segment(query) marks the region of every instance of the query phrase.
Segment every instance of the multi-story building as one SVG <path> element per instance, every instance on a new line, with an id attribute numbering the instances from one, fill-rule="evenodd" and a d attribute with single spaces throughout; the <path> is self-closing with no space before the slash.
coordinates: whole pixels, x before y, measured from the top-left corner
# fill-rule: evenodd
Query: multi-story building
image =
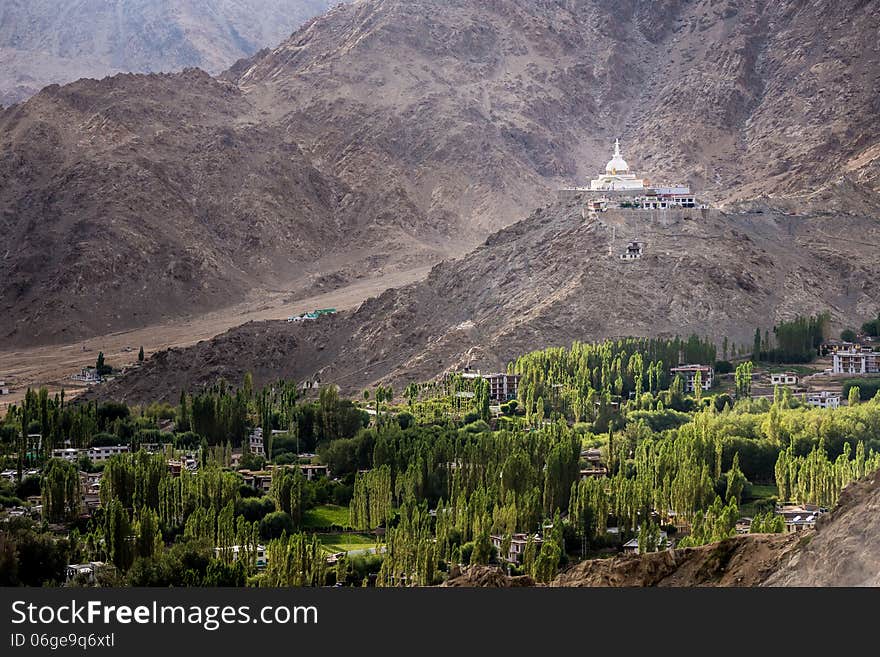
<path id="1" fill-rule="evenodd" d="M 88 449 L 86 453 L 91 460 L 96 463 L 103 462 L 117 455 L 127 453 L 130 451 L 128 445 L 117 445 L 113 446 L 93 447 Z"/>
<path id="2" fill-rule="evenodd" d="M 809 393 L 804 397 L 807 404 L 815 407 L 837 409 L 840 405 L 841 398 L 839 394 L 832 393 L 826 390 Z"/>
<path id="3" fill-rule="evenodd" d="M 510 563 L 518 564 L 522 563 L 522 558 L 527 544 L 530 538 L 529 534 L 521 533 L 516 533 L 511 536 L 510 544 L 507 556 L 502 554 L 501 555 L 504 539 L 503 535 L 494 534 L 490 536 L 491 543 L 499 551 L 499 559 L 503 559 Z M 531 537 L 536 549 L 536 554 L 539 552 L 543 543 L 543 539 L 539 534 L 535 534 Z"/>
<path id="4" fill-rule="evenodd" d="M 516 374 L 497 373 L 484 376 L 490 385 L 490 398 L 496 401 L 503 402 L 509 401 L 517 397 L 520 375 Z"/>
<path id="5" fill-rule="evenodd" d="M 489 396 L 491 400 L 498 402 L 504 402 L 516 399 L 518 392 L 518 386 L 520 378 L 519 374 L 496 373 L 490 374 L 483 374 L 480 372 L 471 372 L 466 368 L 461 376 L 465 379 L 474 379 L 481 378 L 487 381 L 489 385 Z"/>
<path id="6" fill-rule="evenodd" d="M 672 376 L 680 375 L 683 379 L 685 392 L 693 392 L 696 373 L 699 372 L 701 377 L 701 388 L 704 390 L 709 390 L 713 384 L 714 368 L 706 365 L 692 364 L 675 367 L 670 370 Z"/>
<path id="7" fill-rule="evenodd" d="M 880 353 L 874 351 L 870 348 L 859 345 L 848 345 L 841 348 L 834 349 L 832 356 L 832 371 L 836 374 L 855 374 L 880 373 Z"/>
<path id="8" fill-rule="evenodd" d="M 249 440 L 249 449 L 250 453 L 260 456 L 266 456 L 264 445 L 264 441 L 261 427 L 256 427 L 250 435 Z"/>
<path id="9" fill-rule="evenodd" d="M 130 452 L 129 445 L 116 445 L 114 446 L 108 446 L 92 447 L 87 449 L 67 448 L 53 449 L 52 454 L 54 458 L 60 458 L 68 461 L 73 462 L 82 456 L 87 456 L 92 462 L 99 463 L 108 460 L 113 456 Z"/>

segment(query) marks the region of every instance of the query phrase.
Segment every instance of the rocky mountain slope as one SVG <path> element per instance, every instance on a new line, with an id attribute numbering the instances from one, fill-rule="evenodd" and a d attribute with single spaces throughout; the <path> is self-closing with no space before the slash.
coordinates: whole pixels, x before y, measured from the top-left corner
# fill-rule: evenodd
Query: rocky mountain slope
<path id="1" fill-rule="evenodd" d="M 830 515 L 820 517 L 815 533 L 809 541 L 804 541 L 765 582 L 765 586 L 880 586 L 880 549 L 877 538 L 880 534 L 880 473 L 875 473 L 861 481 L 852 484 L 843 491 L 837 506 Z"/>
<path id="2" fill-rule="evenodd" d="M 63 87 L 48 87 L 23 106 L 14 106 L 0 116 L 0 227 L 5 238 L 0 263 L 3 278 L 0 308 L 4 338 L 23 335 L 32 341 L 98 334 L 180 312 L 216 307 L 251 288 L 261 274 L 291 277 L 325 250 L 321 245 L 340 239 L 343 229 L 353 229 L 357 204 L 343 184 L 315 169 L 292 138 L 283 139 L 261 128 L 235 124 L 251 107 L 239 89 L 194 68 L 182 73 L 82 81 Z"/>
<path id="3" fill-rule="evenodd" d="M 793 534 L 752 534 L 731 538 L 716 544 L 654 553 L 584 561 L 563 571 L 549 584 L 553 587 L 601 587 L 788 586 L 807 587 L 830 586 L 880 586 L 880 551 L 877 540 L 880 523 L 877 512 L 880 507 L 880 475 L 875 473 L 845 488 L 837 507 L 819 520 L 816 530 Z M 528 577 L 507 577 L 495 567 L 472 567 L 455 574 L 443 586 L 498 587 L 531 586 L 535 583 Z"/>
<path id="4" fill-rule="evenodd" d="M 0 6 L 0 106 L 20 102 L 49 84 L 70 82 L 82 77 L 99 78 L 119 72 L 169 72 L 197 66 L 213 73 L 219 73 L 240 58 L 251 56 L 261 48 L 277 43 L 310 18 L 323 12 L 331 4 L 330 0 L 106 0 L 80 0 L 76 2 L 60 2 L 56 0 L 5 0 Z"/>
<path id="5" fill-rule="evenodd" d="M 578 201 L 561 201 L 490 237 L 485 244 L 463 258 L 438 264 L 424 281 L 389 291 L 362 304 L 355 312 L 305 323 L 268 322 L 248 324 L 190 348 L 161 353 L 133 375 L 117 381 L 100 394 L 130 401 L 162 396 L 173 400 L 181 388 L 196 388 L 222 376 L 238 382 L 248 370 L 262 383 L 280 377 L 299 379 L 317 376 L 351 394 L 381 380 L 399 390 L 412 381 L 426 381 L 446 371 L 468 365 L 485 371 L 500 368 L 529 350 L 615 336 L 686 336 L 692 333 L 749 346 L 756 326 L 767 330 L 779 321 L 830 309 L 834 326 L 855 326 L 880 312 L 880 294 L 872 283 L 880 276 L 878 201 L 844 210 L 823 199 L 823 194 L 788 202 L 738 203 L 723 210 L 611 211 L 584 218 Z M 629 241 L 642 243 L 642 259 L 620 260 Z M 828 193 L 835 197 L 845 193 L 840 189 Z"/>
<path id="6" fill-rule="evenodd" d="M 708 200 L 801 193 L 843 176 L 870 191 L 879 185 L 877 19 L 876 2 L 811 3 L 751 0 L 575 0 L 559 1 L 363 0 L 334 8 L 277 46 L 237 63 L 215 83 L 194 72 L 172 76 L 126 76 L 50 89 L 0 115 L 0 227 L 13 245 L 0 260 L 0 334 L 10 345 L 52 341 L 133 327 L 229 302 L 258 287 L 283 288 L 303 272 L 328 273 L 464 254 L 497 228 L 511 224 L 546 202 L 560 185 L 586 181 L 606 162 L 613 137 L 621 136 L 629 162 L 652 180 L 690 180 Z M 98 300 L 114 288 L 139 295 L 122 306 Z M 473 293 L 470 305 L 493 293 L 465 280 L 457 298 Z M 558 335 L 593 334 L 570 325 Z M 182 265 L 187 273 L 169 278 L 168 272 Z M 123 254 L 115 265 L 106 246 Z M 731 263 L 741 271 L 749 261 Z"/>

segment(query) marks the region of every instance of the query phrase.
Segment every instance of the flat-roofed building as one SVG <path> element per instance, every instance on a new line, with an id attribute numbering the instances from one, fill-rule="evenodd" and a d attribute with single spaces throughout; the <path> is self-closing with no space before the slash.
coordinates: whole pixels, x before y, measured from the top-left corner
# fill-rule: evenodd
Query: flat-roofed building
<path id="1" fill-rule="evenodd" d="M 859 374 L 880 373 L 880 353 L 874 351 L 870 348 L 859 345 L 849 345 L 849 346 L 835 349 L 832 354 L 832 371 L 836 374 Z"/>
<path id="2" fill-rule="evenodd" d="M 798 378 L 796 374 L 792 372 L 784 372 L 780 373 L 771 373 L 770 377 L 772 385 L 789 386 L 797 385 L 798 381 Z"/>
<path id="3" fill-rule="evenodd" d="M 681 375 L 684 383 L 684 388 L 686 392 L 693 392 L 696 373 L 699 372 L 701 377 L 701 388 L 704 390 L 709 390 L 713 384 L 714 370 L 711 366 L 696 364 L 689 364 L 675 367 L 670 370 L 672 376 Z"/>

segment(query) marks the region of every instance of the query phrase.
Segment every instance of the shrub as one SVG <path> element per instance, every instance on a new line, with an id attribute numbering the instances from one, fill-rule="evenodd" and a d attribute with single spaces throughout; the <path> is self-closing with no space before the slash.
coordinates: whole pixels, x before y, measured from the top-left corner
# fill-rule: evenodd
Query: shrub
<path id="1" fill-rule="evenodd" d="M 714 369 L 717 374 L 727 374 L 733 372 L 734 369 L 732 364 L 728 361 L 724 360 L 719 360 L 714 363 Z"/>
<path id="2" fill-rule="evenodd" d="M 294 522 L 288 513 L 281 511 L 277 511 L 268 514 L 260 521 L 260 535 L 263 540 L 270 540 L 280 538 L 284 531 L 289 535 L 295 532 Z"/>

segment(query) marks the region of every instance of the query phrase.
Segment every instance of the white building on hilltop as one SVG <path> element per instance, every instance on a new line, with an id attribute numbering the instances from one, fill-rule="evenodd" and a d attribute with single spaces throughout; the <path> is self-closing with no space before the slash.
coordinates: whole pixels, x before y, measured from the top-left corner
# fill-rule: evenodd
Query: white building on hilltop
<path id="1" fill-rule="evenodd" d="M 606 164 L 605 173 L 590 181 L 590 190 L 595 191 L 614 191 L 637 190 L 645 190 L 645 182 L 631 173 L 628 165 L 621 155 L 619 139 L 616 139 L 612 159 Z"/>
<path id="2" fill-rule="evenodd" d="M 619 138 L 614 142 L 614 149 L 611 160 L 607 162 L 604 172 L 590 182 L 589 187 L 580 187 L 564 188 L 560 190 L 561 197 L 587 197 L 585 211 L 600 212 L 613 207 L 636 209 L 662 210 L 676 208 L 688 208 L 707 207 L 699 204 L 687 184 L 668 184 L 652 185 L 646 180 L 635 175 L 621 153 Z"/>

